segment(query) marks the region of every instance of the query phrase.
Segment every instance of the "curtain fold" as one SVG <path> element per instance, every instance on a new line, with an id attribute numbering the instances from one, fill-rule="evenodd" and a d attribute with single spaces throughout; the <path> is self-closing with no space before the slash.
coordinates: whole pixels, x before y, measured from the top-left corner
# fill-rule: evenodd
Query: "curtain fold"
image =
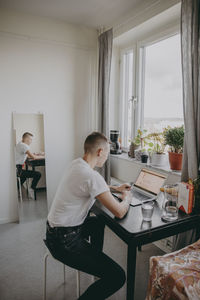
<path id="1" fill-rule="evenodd" d="M 200 158 L 200 0 L 182 0 L 181 25 L 181 34 L 182 56 L 183 80 L 183 93 L 184 115 L 185 130 L 184 149 L 183 157 L 182 180 L 186 181 L 190 178 L 194 179 L 197 177 L 198 173 Z"/>
<path id="2" fill-rule="evenodd" d="M 184 113 L 185 135 L 184 140 L 183 163 L 181 180 L 186 181 L 190 178 L 195 179 L 198 175 L 200 160 L 200 0 L 182 0 L 181 15 L 181 38 L 182 60 L 183 84 L 183 103 Z M 176 236 L 174 240 L 174 250 L 179 249 L 195 241 L 196 237 L 196 230 L 191 230 Z"/>
<path id="3" fill-rule="evenodd" d="M 109 91 L 110 80 L 111 62 L 112 56 L 113 34 L 113 30 L 111 29 L 99 35 L 99 57 L 98 80 L 98 130 L 109 138 Z M 108 185 L 110 182 L 110 156 L 107 161 L 102 168 L 98 168 L 98 170 L 105 179 Z"/>

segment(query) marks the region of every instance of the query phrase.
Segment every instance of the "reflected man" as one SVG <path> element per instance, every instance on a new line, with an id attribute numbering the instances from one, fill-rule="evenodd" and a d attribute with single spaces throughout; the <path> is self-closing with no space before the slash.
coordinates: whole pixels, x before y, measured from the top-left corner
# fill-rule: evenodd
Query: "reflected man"
<path id="1" fill-rule="evenodd" d="M 32 183 L 30 188 L 29 186 L 29 193 L 32 198 L 34 198 L 34 192 L 39 181 L 41 176 L 41 173 L 37 171 L 29 170 L 25 170 L 24 171 L 23 166 L 27 158 L 27 157 L 33 159 L 40 159 L 45 157 L 43 156 L 34 154 L 30 152 L 30 146 L 32 142 L 33 134 L 29 133 L 30 132 L 25 132 L 22 137 L 22 141 L 19 142 L 16 146 L 15 152 L 16 158 L 17 177 L 18 176 L 19 176 L 21 181 L 21 186 L 25 182 L 27 178 L 33 178 Z"/>

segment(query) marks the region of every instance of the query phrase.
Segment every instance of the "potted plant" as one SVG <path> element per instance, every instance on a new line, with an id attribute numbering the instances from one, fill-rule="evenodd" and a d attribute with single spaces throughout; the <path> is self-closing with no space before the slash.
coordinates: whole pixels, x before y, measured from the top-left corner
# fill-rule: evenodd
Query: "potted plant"
<path id="1" fill-rule="evenodd" d="M 184 138 L 184 128 L 182 125 L 181 127 L 169 128 L 165 129 L 164 134 L 165 144 L 169 146 L 170 148 L 169 154 L 169 158 L 170 168 L 173 170 L 181 170 L 182 168 L 182 157 Z"/>
<path id="2" fill-rule="evenodd" d="M 152 133 L 150 133 L 147 137 L 150 141 L 148 144 L 149 148 L 148 149 L 149 155 L 151 158 L 151 164 L 155 166 L 166 166 L 167 162 L 167 156 L 165 152 L 165 146 L 163 132 L 158 133 L 156 132 Z"/>
<path id="3" fill-rule="evenodd" d="M 129 151 L 128 154 L 131 158 L 135 158 L 135 150 L 139 149 L 140 145 L 140 137 L 139 139 L 138 134 L 133 141 L 132 140 L 129 147 Z"/>
<path id="4" fill-rule="evenodd" d="M 139 147 L 140 149 L 135 151 L 135 156 L 136 160 L 140 161 L 141 160 L 141 156 L 142 154 L 146 154 L 146 150 L 145 147 L 147 144 L 146 135 L 145 137 L 147 130 L 143 129 L 145 130 L 138 129 L 137 134 L 137 135 L 134 140 L 138 145 L 139 143 Z"/>
<path id="5" fill-rule="evenodd" d="M 144 147 L 146 144 L 146 139 L 145 135 L 147 131 L 147 130 L 144 129 L 143 131 L 140 129 L 138 129 L 137 134 L 133 141 L 131 141 L 131 142 L 128 154 L 130 157 L 135 158 L 136 155 L 136 159 L 139 160 L 141 159 L 141 154 L 145 151 Z"/>

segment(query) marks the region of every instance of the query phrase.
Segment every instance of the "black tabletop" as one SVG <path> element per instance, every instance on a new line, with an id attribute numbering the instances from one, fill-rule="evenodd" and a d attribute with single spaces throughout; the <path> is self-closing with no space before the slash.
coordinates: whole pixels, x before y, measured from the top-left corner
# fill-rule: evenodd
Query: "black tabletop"
<path id="1" fill-rule="evenodd" d="M 45 164 L 45 158 L 37 159 L 32 159 L 28 158 L 26 161 L 27 166 L 28 165 L 35 166 L 44 166 Z"/>
<path id="2" fill-rule="evenodd" d="M 151 240 L 152 241 L 158 240 L 165 237 L 182 232 L 188 229 L 194 228 L 199 223 L 200 225 L 200 215 L 198 214 L 188 215 L 180 211 L 179 212 L 177 220 L 169 222 L 163 222 L 161 218 L 162 214 L 162 199 L 155 201 L 154 210 L 151 222 L 144 222 L 142 217 L 141 206 L 134 207 L 130 206 L 129 211 L 123 219 L 118 219 L 107 209 L 97 201 L 93 209 L 96 214 L 102 216 L 104 219 L 106 224 L 121 237 L 124 241 L 128 242 L 132 238 L 143 244 Z M 160 238 L 158 237 L 160 233 Z"/>

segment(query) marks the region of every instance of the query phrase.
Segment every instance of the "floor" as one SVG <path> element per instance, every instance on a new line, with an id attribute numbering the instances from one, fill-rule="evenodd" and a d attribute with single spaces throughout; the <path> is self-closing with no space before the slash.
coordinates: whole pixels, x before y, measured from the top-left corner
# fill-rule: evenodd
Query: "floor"
<path id="1" fill-rule="evenodd" d="M 20 207 L 20 224 L 13 223 L 0 225 L 0 235 L 1 239 L 0 246 L 0 300 L 38 300 L 42 299 L 43 291 L 43 258 L 46 250 L 42 240 L 45 234 L 45 224 L 47 213 L 47 204 L 45 191 L 38 192 L 37 201 L 25 199 Z M 63 278 L 62 265 L 49 257 L 48 266 L 48 277 L 47 282 L 48 300 L 76 300 L 76 290 L 75 271 L 66 266 L 66 285 L 63 284 Z M 161 255 L 164 253 L 152 244 L 142 247 L 142 252 L 138 252 L 137 261 L 136 296 L 135 300 L 141 300 L 145 299 L 146 290 L 148 279 L 149 257 L 153 255 Z M 111 253 L 116 247 L 117 243 L 121 243 L 115 252 L 112 258 L 123 257 L 124 262 L 126 261 L 125 257 L 122 253 L 123 243 L 111 238 L 112 233 L 106 230 L 105 239 L 105 246 Z M 81 292 L 83 292 L 91 282 L 91 276 L 81 273 Z M 124 291 L 122 291 L 109 298 L 111 300 L 125 300 L 125 286 Z"/>

